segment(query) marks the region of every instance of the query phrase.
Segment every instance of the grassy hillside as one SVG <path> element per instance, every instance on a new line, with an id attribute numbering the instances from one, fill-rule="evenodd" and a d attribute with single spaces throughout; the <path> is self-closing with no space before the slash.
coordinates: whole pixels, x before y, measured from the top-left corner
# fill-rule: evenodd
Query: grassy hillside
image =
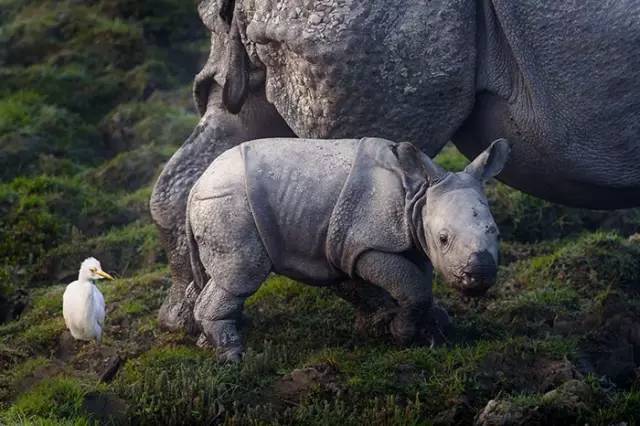
<path id="1" fill-rule="evenodd" d="M 218 364 L 209 351 L 197 348 L 190 336 L 159 331 L 155 315 L 170 284 L 163 254 L 146 209 L 151 185 L 159 169 L 198 121 L 190 101 L 190 82 L 206 52 L 206 35 L 198 21 L 193 2 L 178 0 L 96 0 L 90 1 L 0 0 L 0 424 L 56 425 L 119 424 L 459 424 L 640 423 L 640 210 L 598 212 L 570 209 L 541 201 L 493 182 L 488 187 L 493 211 L 504 239 L 498 284 L 481 300 L 466 300 L 436 279 L 435 294 L 454 319 L 456 327 L 443 346 L 398 348 L 384 338 L 355 334 L 352 308 L 327 290 L 305 286 L 274 275 L 249 301 L 248 356 L 238 367 Z M 74 279 L 81 259 L 93 254 L 106 268 L 120 279 L 99 285 L 107 302 L 107 322 L 102 345 L 75 342 L 64 329 L 60 303 L 65 284 Z M 449 169 L 461 169 L 467 161 L 449 147 L 437 159 Z"/>

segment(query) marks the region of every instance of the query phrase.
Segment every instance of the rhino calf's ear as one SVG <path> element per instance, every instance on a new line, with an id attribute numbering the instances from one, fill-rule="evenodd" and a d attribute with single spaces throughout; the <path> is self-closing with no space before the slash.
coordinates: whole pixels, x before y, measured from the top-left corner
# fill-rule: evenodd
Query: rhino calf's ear
<path id="1" fill-rule="evenodd" d="M 506 139 L 498 139 L 491 144 L 488 148 L 479 155 L 466 167 L 464 171 L 482 181 L 485 181 L 497 175 L 501 172 L 507 161 L 511 150 L 510 145 Z"/>
<path id="2" fill-rule="evenodd" d="M 229 36 L 227 72 L 222 95 L 222 100 L 225 107 L 231 114 L 238 114 L 241 110 L 244 103 L 247 97 L 249 88 L 249 59 L 241 39 L 237 22 L 234 20 L 231 25 Z"/>

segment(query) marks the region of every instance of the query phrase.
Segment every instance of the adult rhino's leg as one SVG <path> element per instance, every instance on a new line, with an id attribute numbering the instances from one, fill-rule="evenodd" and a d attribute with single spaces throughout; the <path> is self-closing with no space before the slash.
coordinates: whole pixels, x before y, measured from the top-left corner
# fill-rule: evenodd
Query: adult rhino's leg
<path id="1" fill-rule="evenodd" d="M 166 251 L 172 278 L 172 285 L 159 313 L 159 321 L 161 326 L 168 329 L 185 329 L 189 332 L 196 332 L 192 319 L 192 305 L 185 300 L 185 290 L 192 279 L 191 268 L 184 226 L 186 205 L 189 192 L 193 184 L 213 160 L 224 151 L 245 141 L 265 137 L 294 136 L 289 128 L 271 104 L 266 101 L 263 93 L 250 93 L 239 115 L 229 114 L 222 105 L 220 86 L 214 86 L 209 95 L 205 113 L 191 135 L 165 166 L 155 185 L 150 202 L 151 215 L 159 230 L 161 241 Z"/>

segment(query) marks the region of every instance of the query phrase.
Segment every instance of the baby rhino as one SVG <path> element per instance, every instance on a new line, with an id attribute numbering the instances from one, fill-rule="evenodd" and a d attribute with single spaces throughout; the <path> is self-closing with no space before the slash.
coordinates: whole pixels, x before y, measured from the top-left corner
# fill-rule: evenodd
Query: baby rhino
<path id="1" fill-rule="evenodd" d="M 498 232 L 484 193 L 483 182 L 499 173 L 507 160 L 510 147 L 505 140 L 497 140 L 461 173 L 446 172 L 410 143 L 396 143 L 383 139 L 365 138 L 358 140 L 265 139 L 247 142 L 227 151 L 217 158 L 192 188 L 187 206 L 187 229 L 195 281 L 190 294 L 198 293 L 194 308 L 194 317 L 209 342 L 216 347 L 223 360 L 239 360 L 244 349 L 238 329 L 244 301 L 258 289 L 272 271 L 312 285 L 329 286 L 342 290 L 339 294 L 364 309 L 375 310 L 380 304 L 377 298 L 381 292 L 394 304 L 388 329 L 397 342 L 404 344 L 414 341 L 429 318 L 448 316 L 433 304 L 431 289 L 433 265 L 445 279 L 467 295 L 479 295 L 495 282 L 498 254 Z M 377 292 L 358 291 L 367 288 L 375 288 Z"/>

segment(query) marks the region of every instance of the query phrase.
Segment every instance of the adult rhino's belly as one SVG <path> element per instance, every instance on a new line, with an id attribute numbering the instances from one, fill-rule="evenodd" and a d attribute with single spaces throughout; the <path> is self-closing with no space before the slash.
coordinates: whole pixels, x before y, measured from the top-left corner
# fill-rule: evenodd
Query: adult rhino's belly
<path id="1" fill-rule="evenodd" d="M 473 8 L 459 2 L 436 0 L 428 3 L 416 0 L 348 0 L 337 2 L 305 2 L 294 0 L 275 1 L 265 12 L 258 8 L 248 24 L 246 37 L 255 44 L 258 60 L 266 65 L 266 95 L 299 137 L 324 138 L 375 136 L 396 140 L 410 140 L 434 152 L 445 143 L 470 109 L 473 101 L 473 65 L 475 58 L 473 40 Z"/>
<path id="2" fill-rule="evenodd" d="M 515 188 L 546 200 L 572 206 L 599 209 L 612 209 L 640 206 L 640 143 L 638 138 L 625 138 L 613 131 L 608 135 L 603 135 L 600 126 L 607 126 L 606 122 L 594 117 L 592 127 L 585 126 L 568 131 L 562 122 L 549 121 L 547 129 L 526 119 L 520 119 L 514 112 L 512 104 L 494 95 L 485 93 L 478 96 L 474 111 L 453 139 L 457 147 L 469 158 L 474 158 L 495 139 L 504 137 L 510 140 L 512 147 L 509 162 L 499 177 L 501 181 Z M 631 121 L 633 116 L 626 116 Z"/>
<path id="3" fill-rule="evenodd" d="M 479 52 L 478 94 L 473 112 L 454 139 L 466 155 L 474 156 L 495 137 L 507 137 L 513 142 L 513 151 L 507 168 L 500 178 L 508 184 L 543 198 L 567 204 L 599 208 L 612 208 L 640 205 L 640 51 L 634 46 L 640 46 L 640 4 L 629 0 L 576 2 L 562 1 L 545 4 L 535 0 L 512 1 L 492 0 L 492 7 L 485 10 L 487 22 L 493 17 L 500 25 L 486 25 L 486 47 Z M 497 38 L 502 42 L 491 45 Z"/>

